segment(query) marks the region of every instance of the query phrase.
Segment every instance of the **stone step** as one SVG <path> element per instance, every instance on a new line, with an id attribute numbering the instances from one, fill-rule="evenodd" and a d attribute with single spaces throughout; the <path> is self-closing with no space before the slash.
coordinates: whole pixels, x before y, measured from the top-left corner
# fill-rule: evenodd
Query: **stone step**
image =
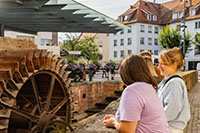
<path id="1" fill-rule="evenodd" d="M 101 109 L 105 109 L 109 103 L 110 102 L 106 102 L 102 103 L 96 103 L 95 105 L 96 107 Z"/>
<path id="2" fill-rule="evenodd" d="M 102 111 L 103 109 L 96 108 L 92 108 L 85 111 L 88 115 L 91 115 Z"/>
<path id="3" fill-rule="evenodd" d="M 106 97 L 106 101 L 111 102 L 118 99 L 120 97 L 118 96 L 108 96 L 110 97 Z"/>
<path id="4" fill-rule="evenodd" d="M 123 91 L 121 90 L 118 90 L 114 91 L 114 92 L 116 96 L 121 96 L 121 95 Z"/>
<path id="5" fill-rule="evenodd" d="M 87 113 L 82 113 L 76 116 L 72 119 L 72 123 L 78 122 L 79 121 L 89 116 L 88 115 Z"/>

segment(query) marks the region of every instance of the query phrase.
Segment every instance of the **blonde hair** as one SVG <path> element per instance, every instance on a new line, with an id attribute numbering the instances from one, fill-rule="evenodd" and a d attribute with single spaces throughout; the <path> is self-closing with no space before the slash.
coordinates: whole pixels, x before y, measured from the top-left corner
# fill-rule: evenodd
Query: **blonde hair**
<path id="1" fill-rule="evenodd" d="M 134 83 L 135 82 L 145 82 L 151 84 L 155 89 L 156 90 L 158 89 L 157 84 L 158 86 L 157 82 L 151 74 L 149 70 L 147 65 L 142 57 L 137 55 L 129 55 L 125 58 L 124 58 L 120 65 L 119 71 L 120 77 L 121 75 L 122 80 L 126 86 L 127 86 Z"/>
<path id="2" fill-rule="evenodd" d="M 177 65 L 176 71 L 177 71 L 181 70 L 184 66 L 184 60 L 181 52 L 179 48 L 175 47 L 171 49 L 166 49 L 162 51 L 159 55 L 160 60 L 165 63 L 169 65 L 171 65 L 175 63 L 176 61 Z"/>

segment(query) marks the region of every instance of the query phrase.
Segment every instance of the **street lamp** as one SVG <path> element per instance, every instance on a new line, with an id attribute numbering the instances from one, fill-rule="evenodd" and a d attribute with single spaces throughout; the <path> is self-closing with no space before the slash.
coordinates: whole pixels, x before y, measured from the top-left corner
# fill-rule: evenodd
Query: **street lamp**
<path id="1" fill-rule="evenodd" d="M 185 11 L 186 5 L 185 0 L 184 1 L 184 5 L 183 18 L 183 22 L 182 20 L 183 24 L 183 56 L 185 59 L 185 35 L 186 37 L 185 32 L 185 27 L 186 29 L 185 22 L 185 16 L 186 18 L 185 14 L 186 12 Z"/>

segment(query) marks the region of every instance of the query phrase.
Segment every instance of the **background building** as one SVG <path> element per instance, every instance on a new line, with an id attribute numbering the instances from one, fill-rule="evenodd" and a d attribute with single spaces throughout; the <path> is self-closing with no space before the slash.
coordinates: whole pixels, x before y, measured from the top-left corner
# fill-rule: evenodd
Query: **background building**
<path id="1" fill-rule="evenodd" d="M 129 54 L 138 54 L 142 51 L 147 50 L 151 52 L 155 56 L 157 56 L 161 50 L 161 46 L 158 42 L 158 35 L 160 30 L 168 24 L 173 28 L 177 25 L 180 27 L 179 31 L 182 32 L 181 25 L 182 25 L 184 6 L 184 0 L 176 0 L 160 4 L 152 2 L 144 1 L 140 0 L 133 5 L 125 12 L 118 17 L 118 21 L 122 22 L 124 24 L 128 25 L 131 29 L 125 29 L 121 31 L 116 34 L 110 34 L 110 59 L 114 60 L 119 61 Z M 186 17 L 186 23 L 185 23 L 187 27 L 186 31 L 188 31 L 194 36 L 196 32 L 200 32 L 200 0 L 191 0 L 186 2 L 186 7 L 185 11 Z M 186 70 L 191 69 L 196 69 L 196 65 L 200 60 L 200 55 L 195 52 L 194 46 L 192 46 L 192 51 L 186 54 Z"/>
<path id="2" fill-rule="evenodd" d="M 38 32 L 38 34 L 36 35 L 29 34 L 16 32 L 14 31 L 7 31 L 9 30 L 5 31 L 5 37 L 7 37 L 19 39 L 23 40 L 32 41 L 37 45 L 38 49 L 47 49 L 49 51 L 53 51 L 53 54 L 58 55 L 60 55 L 60 47 L 58 45 L 58 40 L 57 33 L 55 32 Z"/>

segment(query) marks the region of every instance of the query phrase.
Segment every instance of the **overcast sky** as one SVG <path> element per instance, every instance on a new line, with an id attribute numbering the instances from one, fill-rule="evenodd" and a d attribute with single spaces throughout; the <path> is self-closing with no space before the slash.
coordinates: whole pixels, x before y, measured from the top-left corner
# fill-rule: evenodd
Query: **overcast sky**
<path id="1" fill-rule="evenodd" d="M 113 19 L 117 19 L 117 17 L 128 9 L 129 9 L 130 5 L 136 4 L 135 3 L 139 0 L 74 0 L 81 3 L 87 6 L 104 14 L 113 18 Z M 157 4 L 158 3 L 161 3 L 169 1 L 172 1 L 170 0 L 155 0 Z M 149 1 L 153 2 L 153 0 L 146 0 Z"/>

